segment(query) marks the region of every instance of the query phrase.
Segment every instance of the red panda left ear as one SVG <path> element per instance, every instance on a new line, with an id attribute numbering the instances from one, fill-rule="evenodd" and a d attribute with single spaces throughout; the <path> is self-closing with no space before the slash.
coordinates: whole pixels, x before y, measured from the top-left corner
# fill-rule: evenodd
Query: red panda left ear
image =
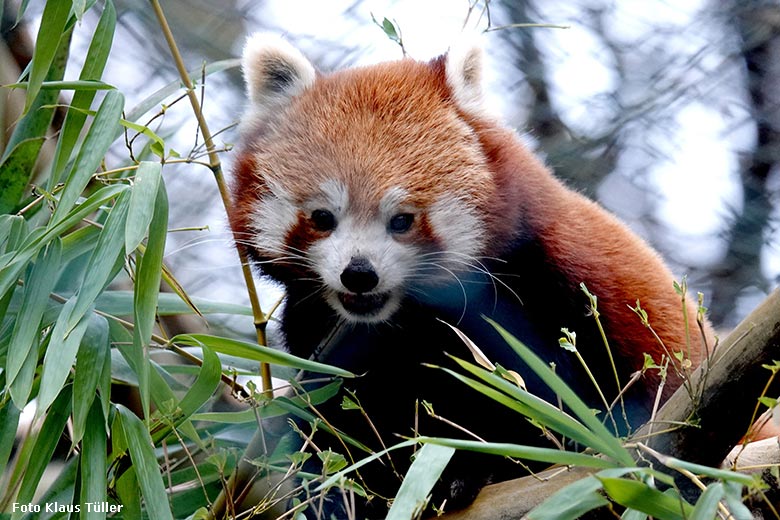
<path id="1" fill-rule="evenodd" d="M 315 69 L 300 51 L 280 36 L 268 33 L 255 33 L 248 38 L 244 48 L 242 59 L 242 67 L 248 95 L 256 116 L 264 118 L 286 105 L 291 98 L 314 84 L 316 77 Z"/>
<path id="2" fill-rule="evenodd" d="M 467 38 L 466 40 L 451 46 L 446 55 L 445 67 L 447 83 L 454 99 L 461 109 L 471 114 L 481 114 L 485 111 L 483 106 L 482 89 L 483 51 L 478 41 L 473 38 Z"/>

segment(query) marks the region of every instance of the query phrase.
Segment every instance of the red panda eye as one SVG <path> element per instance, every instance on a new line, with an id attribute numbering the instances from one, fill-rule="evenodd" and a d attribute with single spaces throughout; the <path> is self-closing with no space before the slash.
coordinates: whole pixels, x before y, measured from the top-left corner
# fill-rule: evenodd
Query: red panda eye
<path id="1" fill-rule="evenodd" d="M 399 234 L 407 232 L 411 227 L 413 223 L 414 219 L 414 215 L 410 213 L 402 213 L 394 216 L 390 219 L 388 229 L 389 227 L 390 232 Z"/>
<path id="2" fill-rule="evenodd" d="M 312 212 L 311 219 L 314 228 L 319 231 L 332 231 L 336 226 L 335 216 L 330 211 L 323 209 L 317 209 Z"/>

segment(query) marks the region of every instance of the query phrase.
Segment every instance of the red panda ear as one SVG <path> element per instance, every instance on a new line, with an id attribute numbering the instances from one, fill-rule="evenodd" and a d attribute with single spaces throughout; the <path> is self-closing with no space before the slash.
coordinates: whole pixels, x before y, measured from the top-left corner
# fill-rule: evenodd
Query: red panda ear
<path id="1" fill-rule="evenodd" d="M 287 104 L 291 98 L 314 84 L 316 74 L 313 66 L 298 49 L 279 36 L 267 33 L 256 33 L 248 37 L 242 56 L 242 68 L 248 96 L 254 108 L 261 117 L 266 114 Z"/>
<path id="2" fill-rule="evenodd" d="M 450 47 L 447 53 L 445 62 L 446 80 L 455 101 L 462 110 L 474 114 L 482 114 L 484 110 L 482 97 L 482 83 L 483 51 L 481 46 L 475 38 L 467 38 L 466 40 Z"/>

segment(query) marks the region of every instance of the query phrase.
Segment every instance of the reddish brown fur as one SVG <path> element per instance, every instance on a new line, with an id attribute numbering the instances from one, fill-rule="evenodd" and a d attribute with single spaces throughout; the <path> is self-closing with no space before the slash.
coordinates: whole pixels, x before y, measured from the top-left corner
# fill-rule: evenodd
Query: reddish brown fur
<path id="1" fill-rule="evenodd" d="M 443 194 L 460 193 L 483 218 L 487 228 L 485 255 L 500 257 L 520 232 L 537 237 L 549 259 L 566 278 L 574 291 L 582 281 L 598 298 L 598 308 L 610 339 L 621 345 L 639 344 L 658 361 L 664 351 L 630 308 L 639 300 L 653 327 L 669 351 L 689 351 L 694 366 L 700 362 L 705 345 L 696 325 L 696 306 L 690 300 L 687 306 L 690 334 L 686 337 L 680 298 L 672 288 L 673 276 L 656 253 L 619 221 L 590 200 L 564 187 L 519 141 L 514 132 L 486 118 L 464 112 L 456 104 L 446 83 L 444 57 L 426 63 L 407 60 L 342 71 L 319 77 L 314 87 L 292 100 L 284 114 L 253 133 L 253 148 L 241 155 L 236 169 L 236 209 L 231 222 L 238 232 L 248 231 L 248 218 L 265 185 L 262 176 L 283 180 L 283 185 L 299 203 L 310 196 L 313 188 L 330 179 L 340 179 L 351 193 L 369 194 L 366 198 L 351 200 L 367 218 L 377 207 L 380 197 L 390 188 L 401 184 L 411 193 L 411 203 L 425 208 Z M 291 244 L 303 249 L 314 238 L 309 231 L 297 228 L 290 233 Z M 634 370 L 642 367 L 641 352 L 626 353 Z M 710 348 L 714 343 L 712 330 L 705 324 L 705 331 Z M 680 383 L 674 378 L 666 388 L 669 392 Z"/>
<path id="2" fill-rule="evenodd" d="M 420 398 L 431 400 L 442 414 L 488 440 L 525 443 L 542 442 L 520 416 L 492 420 L 506 409 L 447 379 L 448 375 L 424 367 L 448 363 L 444 354 L 464 346 L 439 320 L 453 318 L 447 287 L 427 301 L 425 291 L 415 291 L 413 276 L 396 285 L 403 298 L 386 322 L 354 325 L 321 351 L 322 340 L 331 338 L 337 316 L 332 304 L 322 296 L 322 277 L 346 273 L 345 266 L 328 267 L 324 275 L 312 272 L 307 255 L 331 229 L 317 230 L 311 214 L 320 191 L 337 190 L 330 203 L 339 207 L 346 188 L 349 219 L 376 224 L 382 197 L 395 188 L 406 195 L 392 211 L 414 213 L 413 229 L 390 237 L 377 233 L 379 243 L 414 245 L 413 255 L 447 253 L 453 234 L 475 272 L 482 259 L 498 280 L 489 303 L 477 287 L 474 299 L 464 303 L 461 324 L 488 356 L 517 363 L 512 350 L 479 315 L 500 318 L 547 361 L 561 362 L 559 372 L 592 407 L 600 406 L 584 370 L 555 344 L 561 327 L 571 326 L 581 338 L 579 349 L 599 379 L 612 376 L 597 329 L 587 314 L 579 284 L 583 282 L 598 299 L 598 310 L 616 359 L 622 385 L 643 364 L 645 352 L 657 361 L 670 352 L 683 351 L 695 367 L 701 360 L 705 345 L 696 325 L 696 305 L 688 301 L 689 335 L 684 324 L 681 299 L 673 289 L 673 276 L 656 253 L 614 217 L 588 199 L 566 188 L 519 140 L 515 133 L 480 112 L 471 84 L 449 86 L 445 68 L 454 66 L 444 56 L 427 63 L 406 60 L 322 75 L 300 93 L 269 108 L 245 129 L 245 145 L 237 163 L 231 224 L 240 237 L 263 233 L 263 223 L 258 221 L 258 202 L 265 197 L 263 218 L 280 218 L 270 238 L 285 243 L 246 247 L 268 275 L 287 285 L 287 303 L 281 325 L 291 352 L 347 367 L 366 376 L 350 382 L 368 411 L 380 411 L 368 432 L 365 422 L 331 402 L 325 416 L 349 433 L 363 429 L 363 442 L 373 443 L 377 432 L 408 434 L 413 410 Z M 457 454 L 434 494 L 456 508 L 467 504 L 486 481 L 517 476 L 517 466 L 495 467 L 478 458 Z M 626 393 L 633 428 L 649 417 L 657 386 L 658 372 Z M 398 487 L 393 476 L 370 464 L 360 472 L 376 471 L 374 478 L 390 497 Z M 666 351 L 629 307 L 639 300 Z M 441 423 L 421 417 L 414 431 L 443 436 Z M 478 81 L 478 60 L 468 58 L 462 81 Z M 527 372 L 530 390 L 551 401 L 555 397 Z M 665 396 L 681 382 L 671 369 Z M 430 206 L 456 200 L 453 213 Z M 299 255 L 296 262 L 285 262 L 286 246 Z M 706 341 L 712 348 L 715 336 L 705 322 Z"/>

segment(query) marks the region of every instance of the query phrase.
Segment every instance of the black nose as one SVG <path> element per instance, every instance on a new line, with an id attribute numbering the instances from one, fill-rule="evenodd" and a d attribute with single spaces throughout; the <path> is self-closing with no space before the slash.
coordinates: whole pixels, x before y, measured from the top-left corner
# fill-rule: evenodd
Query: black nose
<path id="1" fill-rule="evenodd" d="M 356 293 L 364 293 L 371 290 L 377 286 L 379 278 L 369 260 L 363 257 L 353 257 L 350 262 L 341 274 L 340 279 L 343 285 L 349 290 Z"/>

